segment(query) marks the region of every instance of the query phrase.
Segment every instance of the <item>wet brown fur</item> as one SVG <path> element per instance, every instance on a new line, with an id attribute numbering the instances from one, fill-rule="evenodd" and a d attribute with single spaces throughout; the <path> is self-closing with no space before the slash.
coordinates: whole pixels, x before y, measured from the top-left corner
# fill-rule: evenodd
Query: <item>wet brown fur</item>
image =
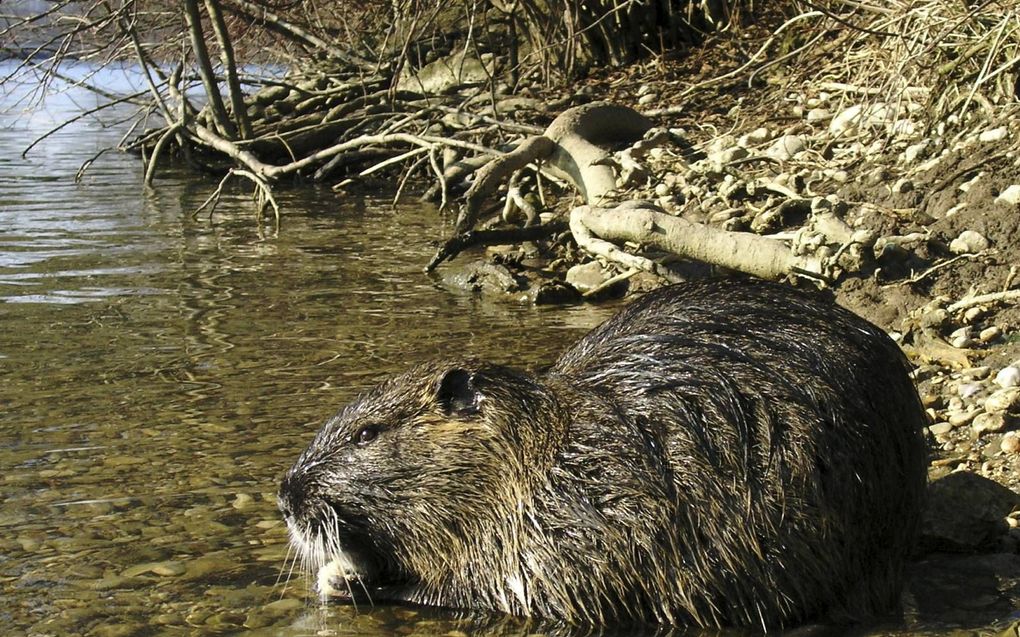
<path id="1" fill-rule="evenodd" d="M 815 619 L 865 618 L 888 610 L 897 599 L 905 556 L 914 541 L 925 482 L 924 414 L 900 351 L 880 330 L 841 308 L 781 285 L 745 280 L 713 280 L 650 292 L 570 348 L 546 374 L 535 376 L 478 361 L 428 362 L 384 382 L 331 418 L 284 479 L 279 500 L 292 531 L 307 539 L 321 533 L 358 564 L 354 574 L 375 597 L 594 623 L 641 621 L 681 624 L 779 626 Z M 365 425 L 376 428 L 373 440 L 359 444 L 356 437 Z"/>

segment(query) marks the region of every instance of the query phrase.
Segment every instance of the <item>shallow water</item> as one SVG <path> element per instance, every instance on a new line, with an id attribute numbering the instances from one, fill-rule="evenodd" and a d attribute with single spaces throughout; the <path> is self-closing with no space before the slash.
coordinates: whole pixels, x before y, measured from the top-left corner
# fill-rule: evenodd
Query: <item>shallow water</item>
<path id="1" fill-rule="evenodd" d="M 451 227 L 426 205 L 346 198 L 312 187 L 279 192 L 285 216 L 280 230 L 256 224 L 247 186 L 229 189 L 213 215 L 192 215 L 216 185 L 215 180 L 168 168 L 160 172 L 154 192 L 142 189 L 142 165 L 135 157 L 106 153 L 77 185 L 71 179 L 83 161 L 119 140 L 125 128 L 113 118 L 84 120 L 50 137 L 22 160 L 17 153 L 56 123 L 96 102 L 90 95 L 75 90 L 30 106 L 19 88 L 8 86 L 0 104 L 0 362 L 0 619 L 5 634 L 68 635 L 202 634 L 357 635 L 529 634 L 567 632 L 555 626 L 408 608 L 318 607 L 298 574 L 285 586 L 286 537 L 274 500 L 278 479 L 329 413 L 382 376 L 428 357 L 467 353 L 521 366 L 540 366 L 612 311 L 608 308 L 575 307 L 550 310 L 504 302 L 486 302 L 441 285 L 420 272 L 434 241 Z M 131 83 L 113 74 L 99 78 L 121 91 Z"/>
<path id="2" fill-rule="evenodd" d="M 15 152 L 92 99 L 79 91 L 24 110 L 8 93 L 0 127 L 0 301 L 3 335 L 0 339 L 0 585 L 3 591 L 0 625 L 26 632 L 64 634 L 135 629 L 199 634 L 270 626 L 272 633 L 302 634 L 325 627 L 344 632 L 402 620 L 394 611 L 355 615 L 342 607 L 324 612 L 305 602 L 304 582 L 296 576 L 289 587 L 277 585 L 287 548 L 274 498 L 278 479 L 330 412 L 384 375 L 424 358 L 466 352 L 520 365 L 541 364 L 607 313 L 585 307 L 549 312 L 522 305 L 486 303 L 441 286 L 421 273 L 431 242 L 444 232 L 435 209 L 412 202 L 394 209 L 387 200 L 350 200 L 313 188 L 280 193 L 285 216 L 279 232 L 256 224 L 246 186 L 228 193 L 213 215 L 191 216 L 217 182 L 172 169 L 160 173 L 155 192 L 144 193 L 137 157 L 105 154 L 76 186 L 71 179 L 83 160 L 119 139 L 124 126 L 105 128 L 93 119 L 67 128 L 40 144 L 23 161 Z"/>

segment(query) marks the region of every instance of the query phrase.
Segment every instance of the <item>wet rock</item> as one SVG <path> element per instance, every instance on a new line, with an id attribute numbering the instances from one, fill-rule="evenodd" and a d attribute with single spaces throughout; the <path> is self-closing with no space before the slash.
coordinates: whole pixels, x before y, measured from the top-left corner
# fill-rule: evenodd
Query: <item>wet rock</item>
<path id="1" fill-rule="evenodd" d="M 1009 530 L 1004 518 L 1020 505 L 1020 495 L 993 481 L 967 471 L 958 471 L 934 481 L 928 487 L 928 506 L 924 516 L 923 525 L 919 547 L 923 553 L 935 551 L 965 552 L 986 550 L 995 546 L 996 541 Z"/>
<path id="2" fill-rule="evenodd" d="M 251 495 L 243 493 L 237 493 L 231 504 L 232 507 L 239 510 L 247 508 L 254 502 L 254 498 Z"/>
<path id="3" fill-rule="evenodd" d="M 978 232 L 970 230 L 966 230 L 950 243 L 949 250 L 955 254 L 974 253 L 979 252 L 988 248 L 989 244 L 988 240 Z"/>
<path id="4" fill-rule="evenodd" d="M 799 135 L 784 135 L 776 140 L 766 151 L 767 155 L 781 161 L 785 161 L 790 159 L 796 154 L 805 150 L 806 146 L 804 140 Z"/>
<path id="5" fill-rule="evenodd" d="M 185 566 L 182 562 L 176 561 L 164 561 L 141 564 L 127 569 L 121 574 L 126 578 L 130 578 L 149 573 L 161 576 L 176 576 L 184 574 L 186 570 Z"/>
<path id="6" fill-rule="evenodd" d="M 536 305 L 555 305 L 573 303 L 579 301 L 581 297 L 576 288 L 563 282 L 556 280 L 547 280 L 539 284 L 534 290 L 532 302 Z M 624 290 L 626 289 L 626 281 L 623 282 Z"/>
<path id="7" fill-rule="evenodd" d="M 139 623 L 111 623 L 109 624 L 102 624 L 92 628 L 88 634 L 92 637 L 130 637 L 143 633 L 147 627 Z"/>
<path id="8" fill-rule="evenodd" d="M 1002 388 L 1007 388 L 1020 386 L 1020 368 L 1012 365 L 1004 368 L 997 373 L 994 380 L 995 384 Z"/>

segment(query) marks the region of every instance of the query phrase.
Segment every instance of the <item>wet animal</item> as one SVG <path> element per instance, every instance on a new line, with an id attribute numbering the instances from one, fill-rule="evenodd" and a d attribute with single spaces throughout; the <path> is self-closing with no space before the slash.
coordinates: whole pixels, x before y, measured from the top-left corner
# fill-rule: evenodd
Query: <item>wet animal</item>
<path id="1" fill-rule="evenodd" d="M 834 304 L 783 285 L 743 279 L 726 279 L 671 286 L 646 294 L 568 349 L 549 370 L 537 375 L 473 359 L 425 362 L 381 383 L 332 416 L 284 477 L 278 498 L 296 550 L 320 578 L 320 590 L 338 589 L 342 597 L 396 600 L 597 624 L 643 622 L 712 626 L 787 626 L 810 620 L 854 620 L 886 612 L 898 598 L 905 558 L 915 541 L 925 482 L 924 413 L 900 350 L 880 329 Z"/>

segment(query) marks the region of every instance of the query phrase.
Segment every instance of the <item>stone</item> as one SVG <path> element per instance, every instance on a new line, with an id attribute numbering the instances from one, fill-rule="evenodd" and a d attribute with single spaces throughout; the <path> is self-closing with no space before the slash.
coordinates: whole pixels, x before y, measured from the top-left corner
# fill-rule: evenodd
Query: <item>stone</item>
<path id="1" fill-rule="evenodd" d="M 826 121 L 832 118 L 832 113 L 826 109 L 822 108 L 813 108 L 807 112 L 806 118 L 808 122 L 819 122 Z"/>
<path id="2" fill-rule="evenodd" d="M 609 274 L 598 261 L 591 261 L 586 263 L 576 265 L 571 267 L 567 272 L 565 276 L 566 283 L 570 285 L 583 294 L 597 288 L 606 282 L 610 278 Z"/>
<path id="3" fill-rule="evenodd" d="M 990 412 L 1012 411 L 1020 407 L 1020 387 L 1011 387 L 998 390 L 994 392 L 985 400 L 984 405 L 985 411 Z"/>
<path id="4" fill-rule="evenodd" d="M 1000 447 L 1003 453 L 1009 454 L 1011 455 L 1020 454 L 1020 434 L 1014 431 L 1010 432 L 1007 432 L 1003 437 L 1000 443 Z"/>
<path id="5" fill-rule="evenodd" d="M 955 254 L 976 253 L 984 250 L 989 247 L 989 242 L 984 236 L 977 232 L 972 230 L 965 230 L 958 237 L 951 242 L 949 247 L 951 252 Z"/>
<path id="6" fill-rule="evenodd" d="M 1014 365 L 1010 365 L 1002 369 L 997 373 L 993 382 L 1001 388 L 1007 388 L 1020 386 L 1020 368 Z"/>
<path id="7" fill-rule="evenodd" d="M 403 75 L 398 81 L 397 90 L 426 94 L 443 94 L 463 86 L 480 84 L 491 78 L 494 70 L 492 56 L 482 56 L 482 60 L 472 56 L 464 56 L 456 53 L 427 64 L 416 72 Z"/>
<path id="8" fill-rule="evenodd" d="M 986 143 L 1000 141 L 1006 137 L 1009 131 L 1004 127 L 995 128 L 983 131 L 978 135 L 978 141 Z"/>
<path id="9" fill-rule="evenodd" d="M 1002 330 L 996 326 L 990 326 L 980 332 L 978 337 L 981 342 L 986 343 L 993 341 L 1002 335 Z"/>
<path id="10" fill-rule="evenodd" d="M 766 128 L 760 127 L 738 138 L 738 145 L 746 147 L 748 146 L 761 144 L 767 142 L 771 136 L 770 131 Z"/>
<path id="11" fill-rule="evenodd" d="M 1009 186 L 1000 192 L 995 201 L 1015 206 L 1020 204 L 1020 185 L 1015 184 Z"/>
<path id="12" fill-rule="evenodd" d="M 910 192 L 914 190 L 914 185 L 912 181 L 908 179 L 898 179 L 894 184 L 891 192 L 901 194 Z"/>
<path id="13" fill-rule="evenodd" d="M 953 428 L 953 425 L 948 422 L 940 422 L 932 425 L 928 428 L 931 434 L 936 436 L 943 435 L 950 432 Z"/>
<path id="14" fill-rule="evenodd" d="M 904 152 L 904 159 L 905 163 L 912 164 L 923 158 L 929 145 L 929 141 L 927 139 L 911 145 L 906 148 Z"/>
<path id="15" fill-rule="evenodd" d="M 959 552 L 985 550 L 994 547 L 997 540 L 1009 530 L 1004 518 L 1020 505 L 1020 495 L 993 481 L 967 471 L 957 471 L 931 482 L 928 489 L 928 505 L 924 515 L 920 544 L 923 552 L 944 551 Z"/>
<path id="16" fill-rule="evenodd" d="M 1004 430 L 1006 426 L 1006 416 L 1005 412 L 999 411 L 997 412 L 984 412 L 977 415 L 971 423 L 971 428 L 975 433 L 979 435 L 990 432 L 1000 432 Z"/>
<path id="17" fill-rule="evenodd" d="M 767 155 L 781 161 L 785 161 L 790 159 L 796 154 L 805 150 L 806 146 L 804 141 L 799 135 L 784 135 L 776 140 L 766 151 Z"/>
<path id="18" fill-rule="evenodd" d="M 831 134 L 838 135 L 853 132 L 857 127 L 863 111 L 863 106 L 858 104 L 850 107 L 837 114 L 831 121 L 829 127 Z"/>
<path id="19" fill-rule="evenodd" d="M 961 411 L 955 411 L 947 413 L 947 419 L 950 425 L 954 427 L 965 425 L 971 422 L 980 412 L 977 410 L 971 409 L 973 410 Z"/>

